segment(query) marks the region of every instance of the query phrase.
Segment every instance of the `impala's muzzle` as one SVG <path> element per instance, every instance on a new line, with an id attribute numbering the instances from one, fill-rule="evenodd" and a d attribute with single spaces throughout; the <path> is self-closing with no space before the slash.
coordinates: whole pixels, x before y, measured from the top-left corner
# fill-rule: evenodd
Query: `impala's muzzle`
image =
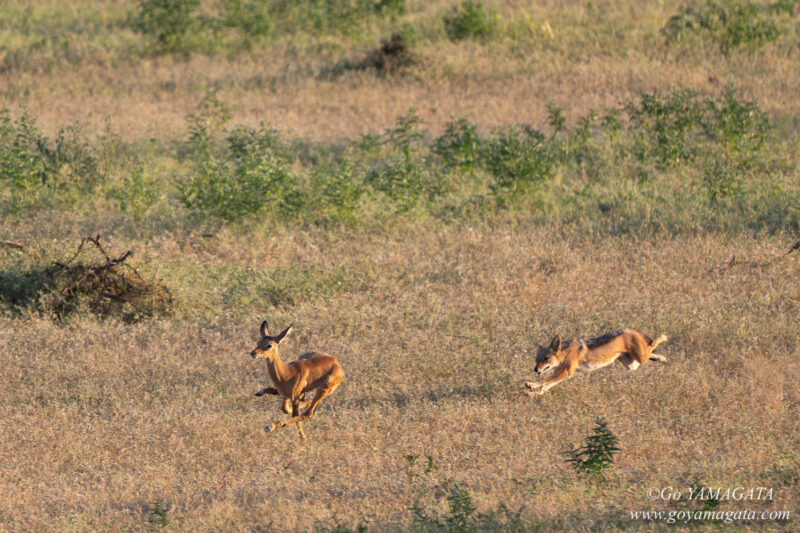
<path id="1" fill-rule="evenodd" d="M 256 351 L 254 349 L 250 354 L 251 358 L 255 359 L 257 355 Z"/>

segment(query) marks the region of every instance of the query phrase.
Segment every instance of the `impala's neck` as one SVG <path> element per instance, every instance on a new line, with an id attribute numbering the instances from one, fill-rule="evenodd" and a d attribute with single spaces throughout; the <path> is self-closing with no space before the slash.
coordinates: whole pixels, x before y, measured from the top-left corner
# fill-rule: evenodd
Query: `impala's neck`
<path id="1" fill-rule="evenodd" d="M 267 362 L 268 366 L 268 371 L 272 380 L 275 384 L 282 383 L 288 380 L 291 376 L 291 371 L 288 365 L 283 362 L 277 349 L 275 349 L 273 357 L 268 358 Z"/>

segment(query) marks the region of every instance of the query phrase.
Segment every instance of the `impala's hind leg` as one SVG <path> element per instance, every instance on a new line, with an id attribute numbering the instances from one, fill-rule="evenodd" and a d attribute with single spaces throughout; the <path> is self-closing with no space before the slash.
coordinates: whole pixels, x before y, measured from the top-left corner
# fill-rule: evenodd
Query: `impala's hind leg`
<path id="1" fill-rule="evenodd" d="M 294 403 L 292 407 L 292 417 L 297 417 L 299 414 L 299 403 Z M 302 425 L 302 422 L 298 420 L 297 424 L 301 440 L 306 438 Z"/>
<path id="2" fill-rule="evenodd" d="M 317 390 L 316 395 L 309 408 L 303 415 L 294 414 L 300 410 L 295 411 L 293 405 L 293 415 L 291 418 L 266 426 L 265 430 L 269 432 L 282 428 L 290 424 L 299 423 L 313 417 L 318 406 L 322 399 L 333 393 L 339 385 L 343 376 L 333 379 L 330 377 L 323 382 Z"/>

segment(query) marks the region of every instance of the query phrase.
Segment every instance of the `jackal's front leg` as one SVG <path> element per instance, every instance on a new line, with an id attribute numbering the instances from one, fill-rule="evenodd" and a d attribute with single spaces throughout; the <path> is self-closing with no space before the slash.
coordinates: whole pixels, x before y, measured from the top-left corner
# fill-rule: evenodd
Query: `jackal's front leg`
<path id="1" fill-rule="evenodd" d="M 276 388 L 272 387 L 266 387 L 259 389 L 254 395 L 259 397 L 262 396 L 266 394 L 274 395 L 278 395 L 279 393 Z"/>
<path id="2" fill-rule="evenodd" d="M 526 387 L 533 390 L 526 391 L 528 395 L 532 395 L 536 394 L 541 395 L 554 386 L 572 375 L 574 371 L 566 367 L 559 370 L 557 374 L 541 383 L 530 382 L 526 383 Z"/>

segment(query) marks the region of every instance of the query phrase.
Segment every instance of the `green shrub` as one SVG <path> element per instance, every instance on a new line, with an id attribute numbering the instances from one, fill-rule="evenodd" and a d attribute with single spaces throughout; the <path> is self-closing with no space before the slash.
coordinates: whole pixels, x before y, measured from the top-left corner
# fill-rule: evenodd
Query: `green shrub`
<path id="1" fill-rule="evenodd" d="M 710 139 L 721 145 L 726 153 L 736 158 L 741 166 L 749 167 L 763 148 L 771 128 L 768 118 L 755 102 L 741 101 L 737 99 L 733 89 L 729 89 L 720 103 L 711 99 L 708 103 L 709 109 L 709 116 L 705 123 L 706 132 Z"/>
<path id="2" fill-rule="evenodd" d="M 568 462 L 580 473 L 587 473 L 603 477 L 607 469 L 614 464 L 614 456 L 620 449 L 618 439 L 611 431 L 602 417 L 596 417 L 595 427 L 591 436 L 587 437 L 585 445 L 579 448 L 573 448 L 565 452 Z"/>
<path id="3" fill-rule="evenodd" d="M 253 150 L 240 155 L 230 160 L 220 160 L 212 158 L 197 162 L 191 174 L 178 183 L 180 201 L 188 208 L 203 216 L 210 216 L 229 221 L 237 221 L 249 215 L 258 213 L 267 208 L 290 207 L 286 202 L 291 196 L 294 179 L 286 165 L 269 152 L 260 152 Z"/>
<path id="4" fill-rule="evenodd" d="M 90 193 L 101 179 L 98 162 L 93 150 L 89 145 L 79 127 L 69 126 L 62 128 L 54 142 L 40 132 L 34 120 L 26 111 L 14 122 L 7 111 L 1 111 L 0 116 L 0 180 L 4 190 L 0 199 L 4 208 L 10 212 L 17 213 L 29 209 L 71 204 L 84 195 Z"/>
<path id="5" fill-rule="evenodd" d="M 740 196 L 742 190 L 740 180 L 737 175 L 737 170 L 730 165 L 730 163 L 719 158 L 713 158 L 705 162 L 703 172 L 703 184 L 705 188 L 709 199 L 714 205 L 726 198 L 732 198 Z"/>
<path id="6" fill-rule="evenodd" d="M 332 169 L 319 169 L 313 178 L 313 186 L 318 192 L 322 209 L 327 214 L 335 219 L 346 219 L 351 220 L 355 219 L 355 213 L 358 203 L 364 192 L 364 185 L 363 180 L 355 170 L 352 164 L 346 162 Z"/>
<path id="7" fill-rule="evenodd" d="M 166 527 L 169 523 L 169 509 L 163 500 L 157 500 L 152 506 L 148 519 L 149 526 L 153 529 L 160 529 Z"/>
<path id="8" fill-rule="evenodd" d="M 782 30 L 770 15 L 770 10 L 761 5 L 741 0 L 707 0 L 704 4 L 697 6 L 683 6 L 678 13 L 671 18 L 662 30 L 669 44 L 683 40 L 689 35 L 699 35 L 714 41 L 723 53 L 728 53 L 732 48 L 746 47 L 752 50 L 759 48 L 768 42 L 776 41 Z"/>
<path id="9" fill-rule="evenodd" d="M 637 132 L 635 144 L 635 151 L 639 159 L 644 162 L 654 160 L 659 167 L 666 168 L 694 159 L 698 151 L 697 136 L 701 133 L 705 109 L 704 103 L 698 100 L 696 91 L 690 89 L 668 91 L 665 95 L 657 93 L 641 93 L 639 103 L 630 103 L 626 108 L 631 118 L 632 126 Z"/>
<path id="10" fill-rule="evenodd" d="M 443 158 L 448 166 L 467 171 L 473 171 L 479 159 L 479 153 L 481 145 L 481 140 L 477 131 L 477 125 L 468 121 L 464 118 L 458 118 L 457 120 L 449 122 L 444 133 L 435 141 L 434 151 Z"/>
<path id="11" fill-rule="evenodd" d="M 159 197 L 158 187 L 154 179 L 150 176 L 145 174 L 141 165 L 137 165 L 130 173 L 123 178 L 119 186 L 110 188 L 108 192 L 108 196 L 117 202 L 120 210 L 124 212 L 130 212 L 136 220 L 142 219 L 149 209 L 155 204 Z"/>
<path id="12" fill-rule="evenodd" d="M 424 162 L 419 162 L 409 157 L 380 163 L 367 174 L 366 181 L 372 188 L 383 193 L 398 206 L 401 211 L 406 211 L 417 205 L 426 193 L 432 193 L 431 180 L 425 168 Z"/>
<path id="13" fill-rule="evenodd" d="M 197 12 L 201 4 L 200 0 L 142 0 L 138 6 L 138 10 L 133 20 L 133 28 L 147 38 L 150 42 L 150 46 L 156 53 L 182 53 L 187 54 L 193 51 L 196 45 L 193 40 L 202 23 Z"/>
<path id="14" fill-rule="evenodd" d="M 521 512 L 512 512 L 503 503 L 496 509 L 483 513 L 477 512 L 471 491 L 457 483 L 446 482 L 441 486 L 441 490 L 445 493 L 449 511 L 443 515 L 428 512 L 422 505 L 422 493 L 418 496 L 411 508 L 413 516 L 413 530 L 421 533 L 438 532 L 447 533 L 512 532 L 521 532 L 533 530 L 535 524 L 525 522 L 521 516 Z"/>
<path id="15" fill-rule="evenodd" d="M 254 43 L 267 37 L 270 33 L 272 28 L 268 0 L 222 0 L 220 17 L 216 24 L 215 39 L 221 39 L 220 30 L 227 33 L 239 33 L 239 45 L 245 49 L 250 49 Z"/>
<path id="16" fill-rule="evenodd" d="M 521 127 L 512 126 L 505 129 L 497 129 L 486 143 L 482 159 L 483 166 L 493 175 L 492 190 L 501 205 L 518 196 L 527 192 L 534 185 L 553 177 L 554 167 L 548 145 L 543 134 L 527 126 Z"/>
<path id="17" fill-rule="evenodd" d="M 496 25 L 494 19 L 494 13 L 485 9 L 482 3 L 472 0 L 465 0 L 459 5 L 453 8 L 449 13 L 444 16 L 444 25 L 447 36 L 452 40 L 461 40 L 470 38 L 480 40 L 485 40 L 493 36 L 496 30 Z"/>
<path id="18" fill-rule="evenodd" d="M 318 33 L 357 33 L 361 31 L 366 19 L 377 16 L 386 16 L 395 17 L 406 12 L 405 0 L 349 0 L 345 1 L 333 0 L 274 0 L 271 4 L 271 12 L 274 19 L 280 23 L 284 31 L 290 32 L 300 30 Z"/>
<path id="19" fill-rule="evenodd" d="M 638 103 L 631 103 L 626 107 L 631 118 L 630 130 L 633 138 L 633 151 L 639 161 L 646 164 L 652 162 L 662 169 L 694 162 L 698 155 L 719 152 L 724 153 L 726 158 L 743 168 L 751 168 L 765 146 L 771 127 L 767 116 L 755 103 L 739 100 L 732 89 L 728 90 L 722 98 L 699 98 L 696 92 L 690 89 L 679 89 L 664 93 L 642 93 Z"/>

